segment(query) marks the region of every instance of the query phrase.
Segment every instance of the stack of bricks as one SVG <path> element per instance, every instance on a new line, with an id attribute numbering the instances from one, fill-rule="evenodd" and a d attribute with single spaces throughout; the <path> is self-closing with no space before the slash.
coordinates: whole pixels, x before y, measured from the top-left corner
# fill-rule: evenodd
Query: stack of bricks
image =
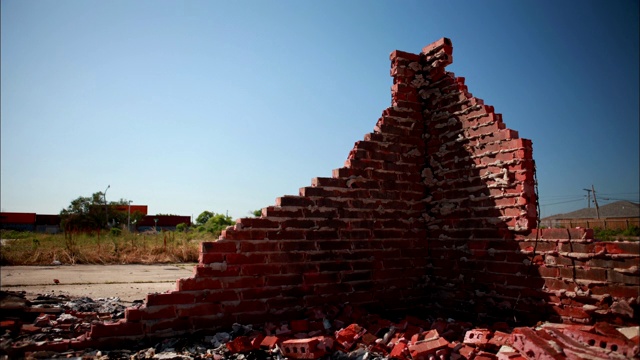
<path id="1" fill-rule="evenodd" d="M 515 237 L 520 252 L 527 255 L 539 276 L 539 286 L 531 287 L 526 293 L 532 298 L 540 299 L 547 305 L 539 317 L 559 322 L 581 324 L 592 324 L 596 322 L 606 322 L 618 325 L 637 325 L 640 319 L 640 310 L 638 304 L 640 300 L 640 241 L 599 242 L 593 239 L 593 231 L 589 229 L 535 229 L 530 232 Z"/>
<path id="2" fill-rule="evenodd" d="M 453 60 L 451 43 L 446 37 L 424 48 L 420 55 L 397 51 L 391 52 L 392 105 L 384 110 L 373 131 L 355 144 L 343 168 L 335 169 L 331 178 L 316 178 L 297 195 L 278 198 L 275 205 L 264 208 L 261 218 L 243 218 L 224 231 L 218 241 L 201 243 L 199 264 L 195 267 L 193 277 L 178 280 L 174 292 L 148 295 L 143 307 L 127 309 L 125 320 L 114 324 L 94 324 L 90 338 L 129 338 L 173 336 L 199 330 L 216 329 L 236 323 L 258 323 L 296 319 L 309 307 L 349 302 L 376 311 L 427 311 L 461 319 L 526 323 L 549 319 L 582 322 L 592 320 L 591 314 L 616 314 L 623 322 L 637 315 L 637 301 L 628 299 L 638 295 L 637 245 L 621 245 L 607 253 L 591 253 L 597 246 L 588 230 L 575 231 L 548 239 L 547 233 L 534 230 L 537 220 L 532 144 L 504 125 L 501 115 L 468 92 L 463 79 L 444 70 Z"/>

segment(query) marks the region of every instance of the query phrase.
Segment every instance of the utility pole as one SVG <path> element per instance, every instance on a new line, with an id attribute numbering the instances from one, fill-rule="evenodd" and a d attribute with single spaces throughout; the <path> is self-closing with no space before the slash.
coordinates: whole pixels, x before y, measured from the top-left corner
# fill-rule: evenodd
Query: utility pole
<path id="1" fill-rule="evenodd" d="M 590 208 L 591 198 L 591 191 L 593 190 L 589 189 L 584 189 L 583 187 L 583 190 L 588 192 L 588 208 Z"/>
<path id="2" fill-rule="evenodd" d="M 594 202 L 596 210 L 597 218 L 600 219 L 599 208 L 597 201 L 596 194 L 595 190 L 593 185 L 592 184 L 592 189 L 594 200 Z"/>
<path id="3" fill-rule="evenodd" d="M 132 200 L 129 200 L 128 203 L 128 215 L 127 228 L 129 232 L 131 231 L 130 228 L 130 222 L 131 208 L 131 204 Z"/>
<path id="4" fill-rule="evenodd" d="M 105 208 L 106 220 L 107 228 L 109 227 L 108 214 L 108 206 L 106 198 L 106 194 L 107 190 L 111 187 L 110 186 L 109 184 L 105 191 L 103 195 L 104 196 Z"/>

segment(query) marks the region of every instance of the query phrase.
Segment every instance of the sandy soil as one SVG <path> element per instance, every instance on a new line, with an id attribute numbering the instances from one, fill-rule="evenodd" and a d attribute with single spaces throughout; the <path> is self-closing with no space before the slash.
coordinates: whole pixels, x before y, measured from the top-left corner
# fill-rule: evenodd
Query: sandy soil
<path id="1" fill-rule="evenodd" d="M 0 267 L 0 290 L 25 291 L 28 296 L 47 293 L 52 294 L 61 294 L 71 296 L 85 296 L 93 298 L 119 297 L 122 301 L 129 302 L 136 300 L 144 300 L 147 293 L 162 292 L 175 289 L 176 279 L 192 276 L 195 264 L 139 265 L 98 265 L 46 266 L 12 266 Z M 58 280 L 59 284 L 54 283 L 54 279 Z"/>

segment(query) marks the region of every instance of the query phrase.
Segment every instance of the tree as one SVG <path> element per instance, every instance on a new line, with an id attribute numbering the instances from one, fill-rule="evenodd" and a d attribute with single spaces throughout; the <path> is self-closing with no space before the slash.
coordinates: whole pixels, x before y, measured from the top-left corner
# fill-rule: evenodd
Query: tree
<path id="1" fill-rule="evenodd" d="M 209 232 L 215 235 L 219 235 L 226 227 L 235 224 L 234 220 L 228 215 L 215 213 L 209 211 L 205 211 L 196 218 L 196 223 L 200 226 L 196 227 L 199 232 Z"/>
<path id="2" fill-rule="evenodd" d="M 65 229 L 82 229 L 105 228 L 107 224 L 106 214 L 105 213 L 106 209 L 104 205 L 104 195 L 102 192 L 98 192 L 89 197 L 79 197 L 71 202 L 69 206 L 60 212 L 61 220 L 61 226 Z"/>
<path id="3" fill-rule="evenodd" d="M 119 201 L 111 202 L 105 205 L 103 192 L 97 192 L 88 197 L 79 197 L 71 202 L 69 206 L 60 212 L 61 220 L 61 226 L 65 229 L 103 229 L 111 225 L 119 227 L 126 226 L 129 220 L 133 225 L 144 216 L 139 210 L 129 214 L 128 210 L 129 201 L 125 199 L 120 199 Z"/>
<path id="4" fill-rule="evenodd" d="M 206 211 L 205 209 L 196 219 L 196 225 L 205 225 L 209 219 L 213 217 L 214 215 L 214 213 L 210 211 Z"/>
<path id="5" fill-rule="evenodd" d="M 262 209 L 256 209 L 258 210 L 251 211 L 251 214 L 255 217 L 261 217 L 262 215 Z"/>

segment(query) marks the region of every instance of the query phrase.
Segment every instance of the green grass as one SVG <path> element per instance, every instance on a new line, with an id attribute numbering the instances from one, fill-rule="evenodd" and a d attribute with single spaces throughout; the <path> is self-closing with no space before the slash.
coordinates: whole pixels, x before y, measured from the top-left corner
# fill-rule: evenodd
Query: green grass
<path id="1" fill-rule="evenodd" d="M 594 228 L 594 237 L 599 240 L 606 241 L 611 241 L 620 238 L 636 237 L 640 236 L 640 227 L 633 226 L 626 229 L 610 229 Z"/>

